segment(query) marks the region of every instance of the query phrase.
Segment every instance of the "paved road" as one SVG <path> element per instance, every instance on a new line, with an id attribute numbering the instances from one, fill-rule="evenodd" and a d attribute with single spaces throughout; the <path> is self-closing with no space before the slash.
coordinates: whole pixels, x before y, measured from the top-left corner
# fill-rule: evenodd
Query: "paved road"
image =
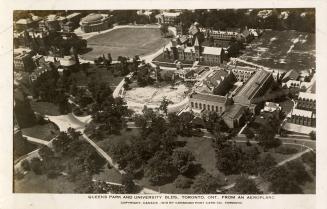
<path id="1" fill-rule="evenodd" d="M 22 136 L 24 137 L 30 142 L 34 144 L 44 145 L 47 146 L 49 142 L 49 141 L 44 140 L 29 136 L 25 135 Z"/>
<path id="2" fill-rule="evenodd" d="M 282 166 L 283 165 L 291 161 L 295 160 L 299 158 L 306 153 L 312 151 L 309 149 L 307 149 L 299 153 L 297 153 L 289 158 L 282 161 L 277 164 L 276 167 Z"/>

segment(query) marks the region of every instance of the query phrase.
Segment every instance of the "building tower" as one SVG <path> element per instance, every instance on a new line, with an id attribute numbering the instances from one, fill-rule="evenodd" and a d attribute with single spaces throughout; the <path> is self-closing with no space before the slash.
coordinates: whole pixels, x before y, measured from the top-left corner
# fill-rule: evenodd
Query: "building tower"
<path id="1" fill-rule="evenodd" d="M 195 54 L 197 62 L 198 61 L 200 61 L 201 53 L 201 46 L 197 37 L 196 38 L 194 44 Z"/>

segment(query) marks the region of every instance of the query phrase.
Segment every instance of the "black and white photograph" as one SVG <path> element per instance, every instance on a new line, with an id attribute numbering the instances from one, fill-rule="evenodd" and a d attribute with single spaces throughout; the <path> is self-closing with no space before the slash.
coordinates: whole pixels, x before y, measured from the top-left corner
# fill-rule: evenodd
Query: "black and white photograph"
<path id="1" fill-rule="evenodd" d="M 69 10 L 13 10 L 13 76 L 13 142 L 13 176 L 12 193 L 95 194 L 249 194 L 316 194 L 316 71 L 316 8 L 302 8 L 183 9 Z"/>

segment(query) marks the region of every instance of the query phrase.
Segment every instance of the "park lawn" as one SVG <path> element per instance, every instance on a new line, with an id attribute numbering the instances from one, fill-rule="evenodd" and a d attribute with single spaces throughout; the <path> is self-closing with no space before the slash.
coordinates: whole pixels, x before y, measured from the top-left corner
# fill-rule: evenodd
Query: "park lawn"
<path id="1" fill-rule="evenodd" d="M 58 116 L 61 115 L 58 106 L 52 103 L 46 102 L 39 102 L 31 101 L 31 104 L 30 102 L 33 111 L 40 113 L 42 115 Z"/>
<path id="2" fill-rule="evenodd" d="M 48 175 L 37 175 L 32 172 L 28 172 L 24 177 L 23 179 L 18 180 L 14 180 L 14 192 L 17 193 L 74 193 L 74 189 L 75 187 L 74 183 L 69 181 L 65 176 L 59 176 L 55 178 L 51 179 L 46 176 Z"/>
<path id="3" fill-rule="evenodd" d="M 109 153 L 110 153 L 110 148 L 122 142 L 128 144 L 128 146 L 131 142 L 130 138 L 131 139 L 136 136 L 138 136 L 139 132 L 138 129 L 130 129 L 129 131 L 123 130 L 122 130 L 120 135 L 112 135 L 105 137 L 103 140 L 97 141 L 94 142 L 99 146 L 105 151 Z"/>
<path id="4" fill-rule="evenodd" d="M 244 53 L 240 58 L 241 59 L 271 68 L 280 69 L 286 71 L 293 69 L 298 71 L 307 70 L 315 67 L 315 34 L 299 32 L 295 31 L 288 30 L 282 31 L 266 30 L 261 37 L 255 40 L 251 43 L 247 47 Z"/>
<path id="5" fill-rule="evenodd" d="M 101 181 L 111 182 L 118 183 L 122 184 L 122 176 L 118 171 L 113 168 L 108 169 L 107 164 L 105 166 L 104 164 L 103 170 L 97 174 L 93 175 L 93 179 Z"/>
<path id="6" fill-rule="evenodd" d="M 119 28 L 106 33 L 99 34 L 88 39 L 88 47 L 93 49 L 88 53 L 81 55 L 86 59 L 92 60 L 97 57 L 105 54 L 111 53 L 112 58 L 115 60 L 120 56 L 124 56 L 133 57 L 136 55 L 145 55 L 160 49 L 169 42 L 169 39 L 163 38 L 161 35 L 159 28 Z"/>
<path id="7" fill-rule="evenodd" d="M 43 125 L 36 125 L 32 127 L 22 129 L 22 133 L 25 135 L 36 138 L 44 140 L 49 141 L 60 133 L 59 132 L 58 128 L 52 123 L 50 122 Z"/>
<path id="8" fill-rule="evenodd" d="M 71 74 L 72 81 L 73 79 L 74 83 L 75 81 L 77 86 L 87 86 L 87 84 L 91 81 L 96 81 L 100 83 L 105 82 L 105 83 L 109 83 L 110 87 L 113 89 L 120 83 L 123 78 L 122 76 L 114 76 L 113 73 L 105 68 L 101 67 L 97 67 L 93 66 L 93 67 L 95 70 L 87 76 L 85 72 L 82 71 L 74 72 Z"/>
<path id="9" fill-rule="evenodd" d="M 186 143 L 184 147 L 183 148 L 188 150 L 192 152 L 194 156 L 197 163 L 201 164 L 202 168 L 209 173 L 214 176 L 219 174 L 220 173 L 216 167 L 217 160 L 215 156 L 215 151 L 213 147 L 212 148 L 212 143 L 211 139 L 199 137 L 180 137 L 179 136 L 178 141 L 185 141 Z"/>
<path id="10" fill-rule="evenodd" d="M 215 152 L 211 144 L 211 140 L 206 138 L 196 137 L 183 137 L 179 136 L 177 140 L 180 142 L 185 142 L 185 146 L 175 149 L 185 149 L 191 151 L 195 158 L 195 163 L 200 165 L 203 170 L 199 170 L 199 172 L 194 175 L 192 179 L 194 181 L 199 174 L 203 171 L 205 171 L 215 176 L 220 173 L 216 167 L 216 163 Z M 138 181 L 140 184 L 157 191 L 164 193 L 181 194 L 192 194 L 193 192 L 192 186 L 186 189 L 176 188 L 174 182 L 159 186 L 152 186 L 149 181 L 149 178 L 145 176 L 145 177 Z"/>

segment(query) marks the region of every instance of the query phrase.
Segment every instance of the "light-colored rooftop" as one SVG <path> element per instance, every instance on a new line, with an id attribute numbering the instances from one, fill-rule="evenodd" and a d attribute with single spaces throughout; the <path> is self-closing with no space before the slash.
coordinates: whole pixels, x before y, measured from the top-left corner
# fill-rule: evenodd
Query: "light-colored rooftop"
<path id="1" fill-rule="evenodd" d="M 311 118 L 313 116 L 312 111 L 303 110 L 299 109 L 293 109 L 292 114 L 293 115 L 301 116 L 304 117 Z"/>
<path id="2" fill-rule="evenodd" d="M 162 13 L 164 16 L 175 17 L 181 16 L 179 15 L 182 13 L 178 12 L 164 12 Z"/>
<path id="3" fill-rule="evenodd" d="M 16 24 L 26 25 L 27 24 L 31 24 L 33 21 L 29 18 L 25 18 L 27 19 L 18 19 L 20 20 L 16 21 Z"/>
<path id="4" fill-rule="evenodd" d="M 216 55 L 220 55 L 222 54 L 222 50 L 224 49 L 217 47 L 203 47 L 203 51 L 202 54 Z"/>
<path id="5" fill-rule="evenodd" d="M 298 98 L 307 99 L 316 100 L 315 94 L 313 93 L 304 92 L 300 92 Z"/>
<path id="6" fill-rule="evenodd" d="M 66 18 L 69 19 L 80 15 L 80 13 L 74 13 L 67 15 Z"/>

